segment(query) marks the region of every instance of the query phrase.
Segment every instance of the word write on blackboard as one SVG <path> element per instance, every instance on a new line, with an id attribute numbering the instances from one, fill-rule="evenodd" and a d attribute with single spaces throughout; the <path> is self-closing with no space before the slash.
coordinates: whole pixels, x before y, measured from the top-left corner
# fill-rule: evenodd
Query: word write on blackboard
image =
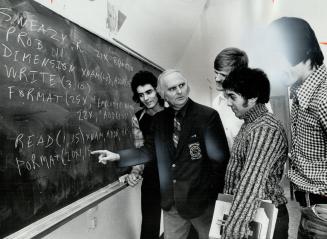
<path id="1" fill-rule="evenodd" d="M 120 171 L 115 164 L 101 165 L 94 156 L 90 157 L 90 151 L 97 149 L 109 149 L 114 151 L 132 146 L 131 118 L 138 106 L 133 103 L 130 82 L 133 75 L 140 70 L 150 70 L 157 76 L 161 71 L 148 64 L 37 3 L 29 0 L 1 0 L 0 5 L 0 153 L 0 192 L 0 237 L 6 236 L 43 217 L 117 180 Z"/>

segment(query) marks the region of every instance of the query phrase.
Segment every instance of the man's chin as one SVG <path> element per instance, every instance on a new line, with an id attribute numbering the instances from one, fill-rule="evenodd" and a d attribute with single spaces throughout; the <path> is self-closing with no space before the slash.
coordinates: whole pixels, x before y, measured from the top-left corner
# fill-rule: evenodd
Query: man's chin
<path id="1" fill-rule="evenodd" d="M 150 109 L 154 108 L 155 105 L 150 105 L 145 107 L 148 109 Z"/>
<path id="2" fill-rule="evenodd" d="M 187 101 L 187 98 L 180 98 L 182 99 L 178 99 L 177 101 L 179 105 L 185 105 Z"/>
<path id="3" fill-rule="evenodd" d="M 176 100 L 174 106 L 173 104 L 173 108 L 178 109 L 180 109 L 186 104 L 187 100 L 183 100 L 183 101 Z"/>
<path id="4" fill-rule="evenodd" d="M 216 84 L 216 90 L 219 91 L 223 91 L 223 88 L 221 84 L 217 85 L 219 84 Z"/>

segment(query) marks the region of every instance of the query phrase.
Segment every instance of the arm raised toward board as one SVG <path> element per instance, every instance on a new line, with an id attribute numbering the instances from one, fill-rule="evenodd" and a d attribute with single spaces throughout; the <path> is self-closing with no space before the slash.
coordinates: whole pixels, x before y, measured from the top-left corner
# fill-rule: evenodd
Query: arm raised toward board
<path id="1" fill-rule="evenodd" d="M 108 160 L 110 162 L 121 160 L 120 159 L 120 155 L 116 153 L 114 153 L 108 150 L 96 150 L 91 152 L 92 155 L 99 154 L 98 159 L 99 159 L 99 163 L 106 164 Z"/>

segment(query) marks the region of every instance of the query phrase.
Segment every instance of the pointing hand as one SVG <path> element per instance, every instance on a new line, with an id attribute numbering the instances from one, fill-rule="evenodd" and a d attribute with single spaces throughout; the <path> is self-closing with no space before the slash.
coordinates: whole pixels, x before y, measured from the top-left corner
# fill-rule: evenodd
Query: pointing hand
<path id="1" fill-rule="evenodd" d="M 120 160 L 120 155 L 107 150 L 94 150 L 96 151 L 92 151 L 91 154 L 99 154 L 98 159 L 99 159 L 99 163 L 106 164 L 108 160 L 109 161 L 111 162 Z"/>

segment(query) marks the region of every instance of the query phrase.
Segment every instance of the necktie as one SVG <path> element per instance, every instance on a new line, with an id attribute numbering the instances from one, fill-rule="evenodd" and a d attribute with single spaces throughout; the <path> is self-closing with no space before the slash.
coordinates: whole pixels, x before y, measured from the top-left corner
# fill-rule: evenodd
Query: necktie
<path id="1" fill-rule="evenodd" d="M 181 129 L 180 118 L 180 114 L 176 113 L 178 114 L 175 114 L 174 121 L 174 126 L 173 137 L 174 147 L 177 148 L 178 143 L 180 135 Z"/>

